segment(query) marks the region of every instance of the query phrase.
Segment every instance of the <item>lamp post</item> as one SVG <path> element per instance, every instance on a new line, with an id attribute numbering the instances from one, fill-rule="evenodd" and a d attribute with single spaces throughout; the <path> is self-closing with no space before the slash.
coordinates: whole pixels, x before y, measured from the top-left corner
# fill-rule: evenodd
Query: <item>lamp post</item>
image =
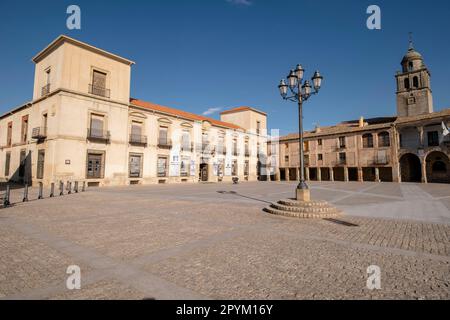
<path id="1" fill-rule="evenodd" d="M 312 87 L 308 79 L 303 82 L 304 70 L 300 64 L 296 66 L 295 70 L 291 70 L 287 78 L 287 83 L 283 78 L 280 82 L 278 88 L 283 99 L 299 103 L 298 104 L 299 130 L 299 152 L 301 172 L 300 171 L 299 183 L 296 190 L 296 199 L 299 201 L 310 201 L 310 191 L 308 186 L 305 181 L 304 173 L 305 169 L 304 167 L 303 120 L 302 110 L 303 102 L 307 101 L 311 96 L 317 94 L 320 90 L 323 78 L 317 70 L 311 79 L 313 84 L 314 91 L 312 91 Z M 287 95 L 289 90 L 292 95 Z"/>

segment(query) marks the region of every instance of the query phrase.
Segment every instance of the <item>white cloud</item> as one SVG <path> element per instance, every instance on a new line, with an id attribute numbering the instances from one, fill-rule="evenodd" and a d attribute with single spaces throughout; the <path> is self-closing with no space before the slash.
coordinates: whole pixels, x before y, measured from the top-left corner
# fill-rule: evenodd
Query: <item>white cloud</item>
<path id="1" fill-rule="evenodd" d="M 227 2 L 235 5 L 248 6 L 252 5 L 252 1 L 250 0 L 226 0 Z"/>
<path id="2" fill-rule="evenodd" d="M 209 115 L 213 114 L 221 110 L 221 108 L 210 108 L 208 109 L 202 113 L 202 114 L 206 116 Z"/>

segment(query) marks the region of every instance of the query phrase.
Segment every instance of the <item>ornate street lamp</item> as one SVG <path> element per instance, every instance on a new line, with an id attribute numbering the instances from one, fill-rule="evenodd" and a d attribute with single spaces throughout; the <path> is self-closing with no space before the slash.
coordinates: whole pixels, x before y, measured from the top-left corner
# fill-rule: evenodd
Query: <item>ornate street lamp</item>
<path id="1" fill-rule="evenodd" d="M 304 175 L 305 171 L 304 165 L 303 124 L 302 106 L 304 101 L 306 101 L 313 95 L 317 94 L 320 90 L 323 78 L 317 70 L 311 79 L 313 86 L 311 84 L 308 80 L 303 81 L 304 71 L 303 67 L 300 64 L 296 66 L 295 70 L 291 70 L 287 78 L 287 84 L 284 79 L 280 81 L 278 88 L 283 99 L 299 103 L 298 104 L 299 128 L 299 152 L 301 172 L 300 171 L 299 183 L 296 190 L 296 199 L 299 201 L 310 201 L 310 191 L 308 185 L 306 184 Z M 290 91 L 292 95 L 288 95 L 288 87 Z M 315 91 L 311 91 L 313 87 Z"/>

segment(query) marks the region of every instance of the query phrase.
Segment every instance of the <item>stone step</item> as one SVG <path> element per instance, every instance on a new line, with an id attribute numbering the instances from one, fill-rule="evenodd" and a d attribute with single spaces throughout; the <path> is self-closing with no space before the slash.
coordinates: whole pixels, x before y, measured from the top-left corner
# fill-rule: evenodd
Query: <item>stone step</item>
<path id="1" fill-rule="evenodd" d="M 279 204 L 288 206 L 303 207 L 329 207 L 330 205 L 325 201 L 320 200 L 318 201 L 308 201 L 306 202 L 302 201 L 298 201 L 294 199 L 282 199 L 278 201 Z"/>
<path id="2" fill-rule="evenodd" d="M 289 206 L 278 203 L 273 203 L 272 202 L 271 207 L 278 210 L 287 211 L 299 212 L 306 213 L 331 213 L 337 210 L 333 207 L 329 205 L 325 206 L 316 206 L 318 207 L 310 206 L 303 207 L 297 206 Z"/>
<path id="3" fill-rule="evenodd" d="M 271 214 L 284 216 L 288 217 L 305 218 L 332 218 L 336 217 L 340 215 L 340 211 L 336 209 L 335 210 L 334 212 L 322 213 L 309 213 L 290 211 L 279 210 L 272 207 L 267 207 L 263 210 Z"/>

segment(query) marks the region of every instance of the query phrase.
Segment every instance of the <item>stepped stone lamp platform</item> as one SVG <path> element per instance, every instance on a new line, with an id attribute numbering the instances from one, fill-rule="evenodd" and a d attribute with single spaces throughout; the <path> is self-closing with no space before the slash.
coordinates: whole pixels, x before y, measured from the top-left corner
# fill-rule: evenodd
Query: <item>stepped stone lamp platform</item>
<path id="1" fill-rule="evenodd" d="M 272 214 L 285 216 L 289 217 L 306 218 L 333 218 L 339 216 L 342 212 L 327 202 L 322 200 L 310 200 L 309 191 L 307 195 L 297 193 L 297 199 L 284 199 L 280 200 L 276 203 L 272 203 L 270 206 L 265 208 L 264 211 Z"/>

